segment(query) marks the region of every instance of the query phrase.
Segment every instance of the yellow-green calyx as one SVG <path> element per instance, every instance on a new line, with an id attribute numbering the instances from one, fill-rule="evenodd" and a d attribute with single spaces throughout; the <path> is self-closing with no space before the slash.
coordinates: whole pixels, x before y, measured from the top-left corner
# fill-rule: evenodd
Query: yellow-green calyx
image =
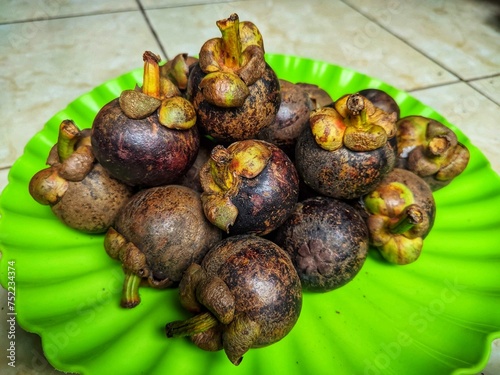
<path id="1" fill-rule="evenodd" d="M 39 203 L 45 205 L 54 205 L 58 203 L 67 190 L 69 185 L 69 181 L 82 181 L 92 169 L 94 165 L 95 160 L 90 143 L 90 133 L 88 131 L 80 131 L 72 120 L 67 119 L 62 121 L 59 127 L 58 139 L 56 144 L 51 149 L 47 162 L 49 167 L 39 171 L 31 178 L 29 186 L 29 191 L 32 197 Z"/>
<path id="2" fill-rule="evenodd" d="M 158 112 L 158 121 L 167 128 L 181 130 L 189 129 L 195 125 L 196 121 L 196 115 L 195 110 L 191 102 L 181 96 L 180 87 L 176 86 L 178 81 L 184 89 L 187 84 L 188 64 L 187 55 L 180 55 L 160 67 L 160 57 L 147 50 L 143 55 L 144 64 L 143 81 L 142 89 L 125 90 L 121 92 L 119 99 L 119 104 L 121 109 L 126 116 L 131 119 L 143 119 Z"/>
<path id="3" fill-rule="evenodd" d="M 203 189 L 202 200 L 205 214 L 210 221 L 219 228 L 228 232 L 230 226 L 234 224 L 238 214 L 238 210 L 231 201 L 231 197 L 235 196 L 238 192 L 242 177 L 250 179 L 259 175 L 266 166 L 271 156 L 271 152 L 264 142 L 253 140 L 245 140 L 231 144 L 227 149 L 221 145 L 215 146 L 211 153 L 211 157 L 205 164 L 200 172 L 200 181 Z"/>
<path id="4" fill-rule="evenodd" d="M 381 185 L 363 198 L 366 209 L 372 214 L 379 214 L 392 217 L 398 215 L 408 206 L 415 202 L 414 196 L 411 190 L 404 184 L 400 182 L 393 182 Z"/>
<path id="5" fill-rule="evenodd" d="M 330 107 L 323 107 L 325 108 L 320 108 L 313 111 L 310 116 L 310 124 L 311 130 L 317 144 L 322 148 L 328 151 L 333 151 L 338 149 L 343 146 L 343 140 L 346 127 L 343 117 L 334 109 Z"/>
<path id="6" fill-rule="evenodd" d="M 422 209 L 416 204 L 412 191 L 404 184 L 400 182 L 392 182 L 380 186 L 372 192 L 363 198 L 363 202 L 370 215 L 367 220 L 371 244 L 379 250 L 383 257 L 391 263 L 400 264 L 407 264 L 413 262 L 419 257 L 423 244 L 422 234 L 429 225 L 428 219 Z"/>
<path id="7" fill-rule="evenodd" d="M 200 51 L 199 65 L 203 72 L 209 75 L 202 80 L 202 84 L 206 89 L 202 92 L 207 92 L 209 102 L 215 105 L 225 107 L 232 107 L 241 106 L 246 96 L 242 95 L 246 92 L 241 86 L 249 86 L 256 82 L 265 72 L 266 65 L 264 57 L 264 49 L 262 37 L 257 27 L 249 21 L 240 22 L 237 14 L 232 14 L 229 18 L 217 21 L 217 25 L 222 34 L 221 38 L 212 38 L 205 42 Z M 215 89 L 210 87 L 218 83 L 216 77 L 224 80 L 224 84 Z M 218 75 L 210 75 L 210 73 L 218 73 Z M 234 88 L 228 87 L 235 84 Z"/>
<path id="8" fill-rule="evenodd" d="M 158 118 L 160 123 L 170 129 L 186 130 L 194 126 L 196 122 L 196 113 L 192 104 L 186 99 L 179 96 L 167 98 L 162 101 L 158 113 Z"/>
<path id="9" fill-rule="evenodd" d="M 318 145 L 324 149 L 330 151 L 336 150 L 343 146 L 353 151 L 371 151 L 380 148 L 386 143 L 388 139 L 394 136 L 396 132 L 396 113 L 388 114 L 382 110 L 376 107 L 366 98 L 359 94 L 348 94 L 338 99 L 334 104 L 334 108 L 328 107 L 317 109 L 311 113 L 310 122 L 312 133 Z"/>
<path id="10" fill-rule="evenodd" d="M 424 221 L 424 214 L 418 205 L 410 205 L 404 209 L 401 213 L 394 217 L 390 217 L 378 214 L 369 216 L 367 220 L 367 224 L 370 234 L 371 244 L 377 248 L 385 259 L 389 262 L 402 265 L 411 263 L 419 258 L 423 245 L 423 237 L 414 234 L 412 230 L 415 226 L 422 225 Z"/>
<path id="11" fill-rule="evenodd" d="M 371 151 L 382 147 L 387 141 L 396 134 L 396 113 L 389 114 L 376 107 L 366 98 L 359 94 L 347 94 L 338 99 L 334 104 L 334 108 L 326 107 L 317 109 L 311 113 L 310 120 L 311 130 L 317 144 L 322 148 L 329 151 L 334 151 L 343 146 L 353 151 Z"/>

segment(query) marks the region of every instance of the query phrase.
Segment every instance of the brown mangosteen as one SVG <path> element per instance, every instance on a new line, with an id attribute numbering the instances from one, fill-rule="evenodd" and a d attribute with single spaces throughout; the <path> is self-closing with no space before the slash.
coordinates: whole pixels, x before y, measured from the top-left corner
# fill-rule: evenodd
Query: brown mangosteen
<path id="1" fill-rule="evenodd" d="M 368 228 L 361 214 L 357 209 L 343 201 L 328 197 L 318 196 L 303 200 L 297 204 L 295 209 L 283 225 L 278 228 L 273 234 L 273 240 L 290 255 L 299 275 L 304 289 L 313 291 L 324 292 L 336 289 L 348 283 L 358 274 L 364 263 L 368 253 L 369 241 Z"/>
<path id="2" fill-rule="evenodd" d="M 187 172 L 179 179 L 178 184 L 181 185 L 186 186 L 202 194 L 203 190 L 201 185 L 200 176 L 200 171 L 210 158 L 211 152 L 216 145 L 212 140 L 204 136 L 200 137 L 200 145 L 198 153 L 196 158 L 194 162 Z"/>
<path id="3" fill-rule="evenodd" d="M 128 308 L 133 307 L 140 303 L 138 288 L 143 278 L 151 286 L 157 288 L 165 288 L 177 285 L 188 266 L 193 263 L 199 263 L 210 248 L 222 238 L 222 232 L 205 219 L 199 193 L 187 187 L 178 185 L 166 185 L 141 190 L 133 196 L 117 215 L 115 222 L 106 234 L 104 242 L 106 251 L 109 256 L 122 262 L 125 278 L 121 304 Z"/>
<path id="4" fill-rule="evenodd" d="M 254 138 L 261 129 L 273 123 L 281 102 L 279 80 L 272 68 L 266 62 L 264 56 L 264 47 L 262 37 L 256 26 L 248 21 L 240 22 L 237 14 L 233 14 L 227 19 L 217 21 L 217 25 L 222 33 L 222 37 L 210 39 L 202 46 L 198 63 L 194 64 L 189 77 L 186 96 L 193 104 L 196 111 L 199 126 L 202 131 L 221 142 L 233 142 L 239 140 Z"/>
<path id="5" fill-rule="evenodd" d="M 314 84 L 302 82 L 299 82 L 295 84 L 302 88 L 309 95 L 310 99 L 313 104 L 313 108 L 316 109 L 324 107 L 333 105 L 334 101 L 328 92 L 324 89 Z"/>
<path id="6" fill-rule="evenodd" d="M 196 315 L 184 321 L 177 321 L 166 324 L 166 337 L 190 336 L 193 342 L 202 349 L 212 351 L 224 349 L 229 360 L 236 365 L 240 364 L 242 357 L 249 349 L 268 346 L 284 338 L 293 328 L 299 317 L 302 305 L 302 291 L 299 277 L 288 255 L 278 246 L 269 240 L 251 235 L 239 235 L 229 237 L 216 244 L 207 254 L 200 265 L 194 264 L 188 268 L 179 285 L 180 301 L 185 309 Z"/>
<path id="7" fill-rule="evenodd" d="M 72 120 L 65 120 L 60 124 L 58 140 L 51 150 L 47 160 L 49 167 L 38 172 L 30 179 L 29 190 L 32 197 L 40 204 L 49 205 L 52 211 L 60 220 L 73 229 L 88 233 L 101 233 L 106 232 L 120 209 L 132 195 L 132 191 L 130 187 L 109 176 L 108 172 L 95 160 L 90 143 L 90 129 L 79 130 Z"/>
<path id="8" fill-rule="evenodd" d="M 363 197 L 362 202 L 368 215 L 367 222 L 370 233 L 370 244 L 379 250 L 385 259 L 392 263 L 399 264 L 407 264 L 416 261 L 421 253 L 424 239 L 432 229 L 436 212 L 436 208 L 432 191 L 427 183 L 413 172 L 399 168 L 394 168 L 373 191 Z"/>
<path id="9" fill-rule="evenodd" d="M 226 148 L 221 145 L 215 146 L 208 161 L 200 172 L 200 179 L 203 190 L 202 197 L 204 212 L 208 219 L 215 225 L 230 234 L 249 234 L 264 235 L 272 231 L 284 222 L 298 201 L 299 187 L 299 181 L 297 172 L 292 162 L 283 150 L 273 144 L 259 140 L 244 140 L 233 143 Z"/>
<path id="10" fill-rule="evenodd" d="M 295 147 L 296 139 L 308 124 L 310 114 L 313 108 L 313 104 L 307 92 L 299 86 L 286 80 L 280 79 L 281 95 L 281 103 L 274 122 L 264 128 L 258 133 L 257 138 L 276 145 L 282 149 L 293 159 L 293 154 Z"/>
<path id="11" fill-rule="evenodd" d="M 394 168 L 395 162 L 395 152 L 389 140 L 395 135 L 395 117 L 382 114 L 365 98 L 358 94 L 344 96 L 335 102 L 335 107 L 324 107 L 313 111 L 310 116 L 309 125 L 298 138 L 295 151 L 295 163 L 298 172 L 305 184 L 322 195 L 340 199 L 353 199 L 361 196 L 374 189 L 384 176 Z"/>
<path id="12" fill-rule="evenodd" d="M 176 182 L 188 170 L 195 160 L 199 147 L 199 135 L 196 125 L 196 116 L 192 103 L 180 96 L 164 96 L 172 94 L 160 78 L 159 57 L 148 51 L 143 54 L 144 64 L 144 82 L 141 90 L 124 90 L 119 97 L 106 104 L 98 113 L 94 120 L 92 128 L 92 147 L 96 157 L 112 176 L 132 186 L 145 187 L 157 186 Z"/>
<path id="13" fill-rule="evenodd" d="M 397 166 L 411 171 L 426 181 L 433 191 L 439 190 L 450 183 L 456 177 L 464 171 L 468 164 L 470 157 L 470 153 L 466 146 L 459 142 L 454 131 L 437 120 L 422 116 L 408 116 L 400 119 L 397 123 Z"/>

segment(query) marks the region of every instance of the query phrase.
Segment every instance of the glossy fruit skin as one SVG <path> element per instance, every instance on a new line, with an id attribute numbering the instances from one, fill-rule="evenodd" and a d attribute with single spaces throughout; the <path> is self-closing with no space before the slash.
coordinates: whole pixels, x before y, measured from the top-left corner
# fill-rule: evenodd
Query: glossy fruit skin
<path id="1" fill-rule="evenodd" d="M 239 213 L 235 222 L 230 228 L 229 234 L 251 234 L 264 235 L 275 229 L 284 222 L 291 212 L 298 200 L 299 190 L 299 178 L 295 166 L 282 150 L 276 146 L 268 144 L 272 151 L 270 162 L 258 176 L 250 179 L 242 177 L 242 181 L 238 194 L 231 199 L 232 203 L 237 207 Z"/>
<path id="2" fill-rule="evenodd" d="M 169 129 L 159 123 L 157 114 L 155 113 L 143 119 L 135 120 L 128 118 L 121 110 L 118 99 L 114 99 L 103 107 L 98 113 L 93 123 L 91 139 L 93 151 L 97 159 L 108 171 L 113 177 L 129 185 L 143 188 L 168 184 L 176 182 L 193 164 L 198 152 L 200 141 L 196 125 L 187 130 L 181 130 Z"/>
<path id="3" fill-rule="evenodd" d="M 340 200 L 322 196 L 317 196 L 306 199 L 298 203 L 294 211 L 283 225 L 278 228 L 272 239 L 291 256 L 300 278 L 304 289 L 317 292 L 327 292 L 338 288 L 350 282 L 360 271 L 367 257 L 369 244 L 369 232 L 366 224 L 358 209 Z"/>
<path id="4" fill-rule="evenodd" d="M 394 168 L 396 160 L 394 149 L 389 142 L 376 150 L 364 152 L 350 150 L 344 146 L 334 151 L 327 151 L 318 146 L 311 132 L 310 128 L 306 128 L 298 138 L 295 150 L 295 163 L 299 175 L 305 183 L 319 194 L 340 199 L 352 199 L 357 198 L 373 190 L 382 179 Z"/>
<path id="5" fill-rule="evenodd" d="M 233 142 L 238 140 L 251 139 L 263 128 L 273 122 L 281 104 L 280 86 L 279 81 L 275 73 L 267 63 L 264 75 L 253 84 L 248 87 L 250 93 L 241 107 L 225 108 L 216 106 L 207 102 L 199 88 L 199 84 L 206 75 L 201 69 L 198 62 L 191 67 L 186 95 L 193 104 L 196 110 L 198 124 L 203 132 L 222 142 Z"/>
<path id="6" fill-rule="evenodd" d="M 295 148 L 296 139 L 301 133 L 308 123 L 310 114 L 313 107 L 312 101 L 305 89 L 298 85 L 288 81 L 280 79 L 281 93 L 281 103 L 274 122 L 268 126 L 265 127 L 258 133 L 257 138 L 274 144 L 284 150 L 287 154 L 293 158 L 293 152 Z"/>

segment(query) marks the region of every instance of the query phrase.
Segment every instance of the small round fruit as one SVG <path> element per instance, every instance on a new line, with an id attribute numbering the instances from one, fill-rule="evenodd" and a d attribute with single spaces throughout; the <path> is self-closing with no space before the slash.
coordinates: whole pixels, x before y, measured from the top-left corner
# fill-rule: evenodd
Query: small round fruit
<path id="1" fill-rule="evenodd" d="M 339 288 L 352 280 L 358 273 L 362 267 L 368 254 L 369 240 L 368 228 L 363 218 L 358 210 L 345 202 L 330 197 L 312 197 L 298 203 L 294 211 L 283 225 L 276 230 L 274 241 L 291 255 L 304 289 L 313 291 L 324 292 Z"/>

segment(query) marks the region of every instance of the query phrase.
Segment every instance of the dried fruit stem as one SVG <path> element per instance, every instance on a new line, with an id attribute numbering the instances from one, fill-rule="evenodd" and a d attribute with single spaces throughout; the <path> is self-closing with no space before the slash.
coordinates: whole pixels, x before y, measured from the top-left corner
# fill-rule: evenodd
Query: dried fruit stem
<path id="1" fill-rule="evenodd" d="M 142 89 L 143 93 L 156 98 L 160 98 L 160 69 L 159 64 L 160 58 L 156 55 L 149 51 L 145 51 L 143 55 L 144 66 L 143 79 L 143 85 Z"/>
<path id="2" fill-rule="evenodd" d="M 78 141 L 79 130 L 76 126 L 72 120 L 65 120 L 60 123 L 57 145 L 57 150 L 60 162 L 64 162 L 74 151 L 76 142 Z"/>
<path id="3" fill-rule="evenodd" d="M 222 48 L 224 65 L 229 68 L 235 70 L 241 67 L 242 59 L 242 49 L 239 28 L 239 19 L 237 14 L 233 14 L 227 19 L 217 21 L 217 25 L 222 34 Z"/>
<path id="4" fill-rule="evenodd" d="M 140 303 L 139 288 L 142 279 L 137 275 L 131 272 L 125 271 L 125 280 L 123 286 L 121 302 L 121 306 L 125 308 L 132 308 L 136 306 Z"/>
<path id="5" fill-rule="evenodd" d="M 166 336 L 170 338 L 176 337 L 191 336 L 195 334 L 203 332 L 217 325 L 219 322 L 214 315 L 209 312 L 204 312 L 182 321 L 176 321 L 169 323 L 165 326 Z"/>
<path id="6" fill-rule="evenodd" d="M 389 227 L 390 232 L 394 234 L 401 234 L 406 232 L 412 229 L 416 225 L 422 223 L 424 216 L 424 214 L 419 206 L 413 204 L 408 206 L 401 214 L 398 221 L 393 224 Z"/>

